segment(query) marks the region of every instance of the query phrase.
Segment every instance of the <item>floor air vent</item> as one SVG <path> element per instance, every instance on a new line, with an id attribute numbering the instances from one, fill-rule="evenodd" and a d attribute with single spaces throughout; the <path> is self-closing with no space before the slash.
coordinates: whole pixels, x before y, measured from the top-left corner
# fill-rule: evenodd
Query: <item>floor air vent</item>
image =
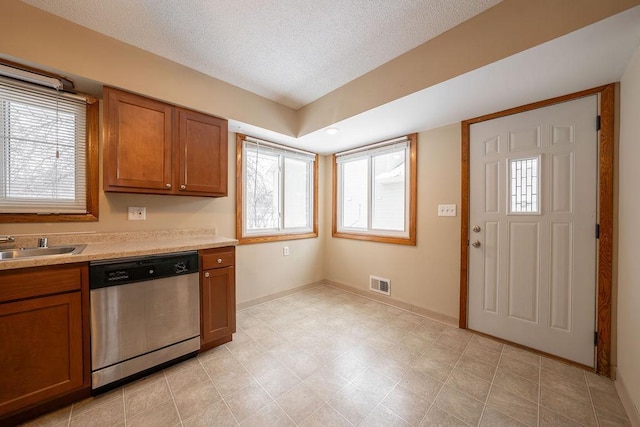
<path id="1" fill-rule="evenodd" d="M 387 295 L 390 295 L 390 280 L 388 279 L 378 277 L 374 276 L 370 276 L 370 290 Z"/>

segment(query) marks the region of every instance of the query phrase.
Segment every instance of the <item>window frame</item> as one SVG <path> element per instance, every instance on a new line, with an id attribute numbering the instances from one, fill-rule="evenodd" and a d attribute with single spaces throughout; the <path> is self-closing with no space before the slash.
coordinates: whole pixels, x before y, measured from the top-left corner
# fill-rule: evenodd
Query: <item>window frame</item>
<path id="1" fill-rule="evenodd" d="M 99 162 L 98 148 L 99 144 L 99 101 L 95 98 L 86 96 L 86 140 L 85 165 L 86 213 L 62 213 L 58 214 L 52 213 L 0 213 L 0 223 L 43 223 L 74 222 L 91 222 L 98 221 L 99 215 L 99 180 L 98 176 Z"/>
<path id="2" fill-rule="evenodd" d="M 310 176 L 312 180 L 311 187 L 313 193 L 311 199 L 313 205 L 311 215 L 311 231 L 294 232 L 284 229 L 280 232 L 272 233 L 265 233 L 244 235 L 244 175 L 243 142 L 248 138 L 260 141 L 259 139 L 238 133 L 236 136 L 236 238 L 240 244 L 248 244 L 292 240 L 318 237 L 318 164 L 319 158 L 316 153 Z M 264 141 L 264 142 L 282 149 L 283 150 L 294 150 L 289 147 L 280 144 Z M 279 191 L 284 191 L 281 187 Z"/>
<path id="3" fill-rule="evenodd" d="M 416 234 L 417 230 L 416 224 L 417 220 L 417 133 L 406 135 L 409 143 L 408 150 L 409 164 L 408 162 L 409 172 L 406 178 L 409 188 L 405 190 L 409 197 L 407 209 L 405 213 L 408 229 L 408 236 L 404 237 L 393 235 L 390 233 L 382 233 L 378 230 L 360 231 L 347 231 L 343 229 L 339 229 L 339 217 L 341 210 L 339 205 L 341 192 L 339 186 L 339 166 L 337 158 L 340 153 L 334 154 L 332 157 L 333 168 L 332 185 L 332 237 L 387 243 L 416 246 L 417 242 Z M 381 146 L 388 142 L 391 144 L 393 139 L 370 145 L 376 147 Z M 372 206 L 372 201 L 369 197 L 368 210 L 368 215 L 370 218 Z M 362 149 L 363 154 L 364 154 L 375 148 L 368 148 L 365 145 Z M 367 179 L 371 181 L 371 171 L 369 171 Z M 369 188 L 369 194 L 373 191 Z"/>

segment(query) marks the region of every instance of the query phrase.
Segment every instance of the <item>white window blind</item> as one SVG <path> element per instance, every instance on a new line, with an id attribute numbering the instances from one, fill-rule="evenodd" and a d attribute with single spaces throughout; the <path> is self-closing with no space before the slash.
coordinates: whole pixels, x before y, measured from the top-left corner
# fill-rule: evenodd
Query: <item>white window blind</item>
<path id="1" fill-rule="evenodd" d="M 0 78 L 0 182 L 0 213 L 86 213 L 86 99 L 7 79 Z"/>
<path id="2" fill-rule="evenodd" d="M 405 149 L 409 147 L 409 141 L 407 137 L 403 137 L 379 143 L 342 152 L 336 154 L 336 161 L 340 163 L 355 159 L 361 158 L 365 156 L 375 156 L 385 154 L 396 151 Z"/>

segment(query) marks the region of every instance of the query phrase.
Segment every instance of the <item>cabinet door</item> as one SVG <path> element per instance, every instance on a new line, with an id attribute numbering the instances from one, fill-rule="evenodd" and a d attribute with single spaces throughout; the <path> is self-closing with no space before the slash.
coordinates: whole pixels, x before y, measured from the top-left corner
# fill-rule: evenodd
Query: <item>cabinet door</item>
<path id="1" fill-rule="evenodd" d="M 176 145 L 179 151 L 176 156 L 178 160 L 177 168 L 179 172 L 176 182 L 179 186 L 179 192 L 183 194 L 227 196 L 227 156 L 228 126 L 226 120 L 183 109 L 177 109 L 177 137 L 178 141 Z"/>
<path id="2" fill-rule="evenodd" d="M 206 270 L 202 272 L 201 283 L 202 283 L 201 332 L 201 344 L 203 345 L 227 336 L 231 336 L 235 331 L 235 317 L 236 313 L 235 306 L 235 286 L 234 267 L 226 267 Z"/>
<path id="3" fill-rule="evenodd" d="M 164 103 L 111 88 L 104 88 L 105 108 L 105 120 L 104 175 L 104 191 L 114 191 L 157 193 L 172 193 L 172 107 Z"/>
<path id="4" fill-rule="evenodd" d="M 0 409 L 1 415 L 79 388 L 83 385 L 83 372 L 81 294 L 78 290 L 70 293 L 31 299 L 10 303 L 0 304 Z"/>

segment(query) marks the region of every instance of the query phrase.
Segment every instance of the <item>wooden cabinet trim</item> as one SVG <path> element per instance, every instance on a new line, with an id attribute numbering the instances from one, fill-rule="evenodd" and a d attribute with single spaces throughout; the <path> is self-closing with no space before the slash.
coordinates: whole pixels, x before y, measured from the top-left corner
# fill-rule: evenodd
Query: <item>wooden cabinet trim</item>
<path id="1" fill-rule="evenodd" d="M 78 290 L 82 289 L 83 279 L 83 270 L 87 270 L 85 264 L 73 264 L 66 265 L 35 267 L 11 270 L 5 270 L 0 272 L 0 303 L 4 302 Z"/>

